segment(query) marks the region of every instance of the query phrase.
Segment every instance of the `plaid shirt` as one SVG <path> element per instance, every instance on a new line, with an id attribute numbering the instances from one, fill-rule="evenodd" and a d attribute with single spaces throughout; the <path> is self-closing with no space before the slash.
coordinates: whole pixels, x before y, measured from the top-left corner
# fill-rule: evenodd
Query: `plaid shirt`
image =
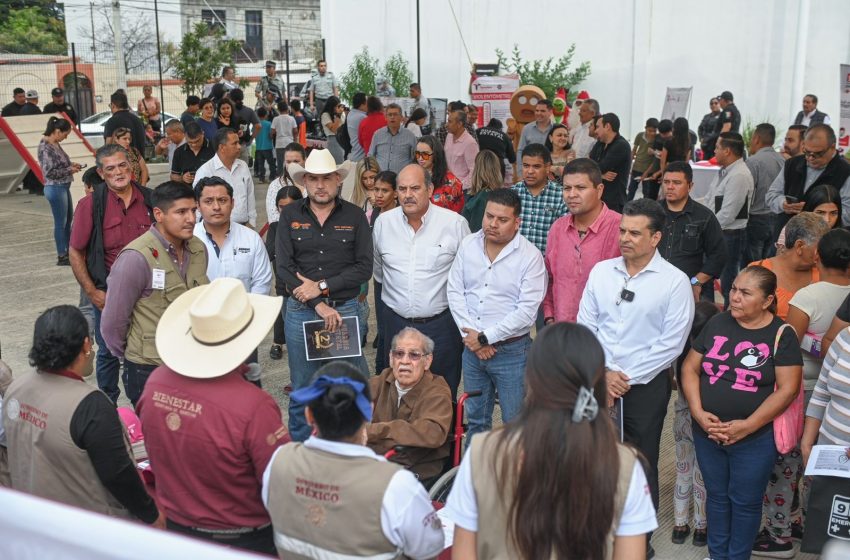
<path id="1" fill-rule="evenodd" d="M 523 181 L 511 187 L 518 195 L 522 203 L 520 233 L 537 247 L 545 255 L 548 233 L 553 223 L 567 212 L 562 193 L 562 187 L 553 181 L 549 181 L 539 195 L 535 196 L 531 194 Z"/>

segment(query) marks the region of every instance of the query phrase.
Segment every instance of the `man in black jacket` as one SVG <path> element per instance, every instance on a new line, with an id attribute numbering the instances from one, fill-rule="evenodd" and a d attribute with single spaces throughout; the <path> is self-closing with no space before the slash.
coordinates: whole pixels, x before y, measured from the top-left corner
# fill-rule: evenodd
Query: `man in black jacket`
<path id="1" fill-rule="evenodd" d="M 75 277 L 93 305 L 95 318 L 95 337 L 98 344 L 96 371 L 98 385 L 115 403 L 120 393 L 118 385 L 119 360 L 108 352 L 100 330 L 100 321 L 107 288 L 106 280 L 111 267 L 121 250 L 130 242 L 149 230 L 153 220 L 150 197 L 151 190 L 131 182 L 132 173 L 126 151 L 119 144 L 107 144 L 96 152 L 96 162 L 98 173 L 104 182 L 95 186 L 93 193 L 81 199 L 76 208 L 72 225 L 69 255 Z"/>
<path id="2" fill-rule="evenodd" d="M 19 87 L 13 89 L 13 101 L 4 106 L 0 112 L 0 116 L 5 117 L 20 116 L 21 110 L 26 103 L 25 90 Z"/>
<path id="3" fill-rule="evenodd" d="M 590 159 L 597 162 L 602 173 L 604 188 L 602 200 L 609 208 L 617 212 L 622 212 L 626 199 L 626 191 L 629 180 L 629 172 L 631 164 L 631 148 L 629 142 L 619 134 L 620 120 L 614 113 L 607 113 L 595 118 L 596 142 L 589 155 Z"/>
<path id="4" fill-rule="evenodd" d="M 808 94 L 803 97 L 802 106 L 803 110 L 798 113 L 793 124 L 798 125 L 804 125 L 810 127 L 819 124 L 831 125 L 829 116 L 817 109 L 818 99 L 816 95 L 812 94 Z"/>
<path id="5" fill-rule="evenodd" d="M 128 128 L 132 133 L 132 145 L 142 154 L 144 154 L 145 148 L 145 128 L 140 118 L 130 111 L 127 96 L 122 90 L 118 90 L 110 96 L 110 107 L 113 114 L 104 125 L 104 138 L 107 143 L 112 142 L 112 134 L 119 128 Z"/>

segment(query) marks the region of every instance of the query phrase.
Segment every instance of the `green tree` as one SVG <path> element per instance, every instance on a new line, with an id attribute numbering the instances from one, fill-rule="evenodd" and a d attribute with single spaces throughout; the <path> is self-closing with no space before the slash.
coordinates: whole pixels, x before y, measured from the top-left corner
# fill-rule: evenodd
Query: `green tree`
<path id="1" fill-rule="evenodd" d="M 25 54 L 43 54 L 58 55 L 67 53 L 67 45 L 65 35 L 65 20 L 57 18 L 54 13 L 37 6 L 18 9 L 12 8 L 5 11 L 8 15 L 0 26 L 0 51 Z"/>
<path id="2" fill-rule="evenodd" d="M 369 95 L 374 95 L 376 91 L 376 86 L 375 81 L 379 74 L 379 62 L 377 58 L 371 57 L 367 47 L 363 46 L 362 50 L 354 55 L 351 63 L 346 71 L 340 78 L 340 98 L 350 104 L 355 93 L 359 92 L 363 92 Z"/>
<path id="3" fill-rule="evenodd" d="M 545 60 L 523 60 L 518 45 L 514 45 L 510 61 L 501 49 L 496 49 L 499 65 L 510 73 L 515 73 L 519 75 L 521 85 L 534 85 L 542 89 L 548 99 L 553 99 L 559 88 L 564 87 L 570 91 L 568 101 L 572 102 L 577 94 L 576 86 L 582 82 L 590 75 L 591 67 L 589 61 L 583 61 L 574 71 L 569 71 L 576 48 L 574 42 L 564 55 L 556 60 L 552 57 Z"/>
<path id="4" fill-rule="evenodd" d="M 194 94 L 201 95 L 205 84 L 211 77 L 216 76 L 220 73 L 222 66 L 233 65 L 233 57 L 240 47 L 239 41 L 231 39 L 225 39 L 223 31 L 219 29 L 211 29 L 206 23 L 198 22 L 191 31 L 185 34 L 179 46 L 168 48 L 168 56 L 171 62 L 173 75 L 184 82 L 181 90 L 187 95 Z"/>
<path id="5" fill-rule="evenodd" d="M 408 62 L 400 52 L 397 52 L 389 57 L 384 64 L 381 75 L 384 76 L 395 90 L 397 96 L 402 97 L 407 95 L 409 86 L 414 80 Z"/>

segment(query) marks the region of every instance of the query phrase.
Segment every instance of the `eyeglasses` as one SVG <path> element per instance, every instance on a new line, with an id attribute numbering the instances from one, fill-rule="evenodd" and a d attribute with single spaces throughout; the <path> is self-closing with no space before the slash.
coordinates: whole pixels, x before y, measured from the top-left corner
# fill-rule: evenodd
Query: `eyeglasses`
<path id="1" fill-rule="evenodd" d="M 420 158 L 427 161 L 432 159 L 433 153 L 431 152 L 416 151 L 414 152 L 415 158 L 419 159 Z"/>
<path id="2" fill-rule="evenodd" d="M 812 152 L 807 150 L 803 150 L 803 154 L 806 159 L 818 159 L 824 156 L 831 148 L 827 148 L 819 152 Z"/>
<path id="3" fill-rule="evenodd" d="M 412 362 L 418 362 L 422 358 L 428 354 L 416 351 L 392 350 L 390 355 L 394 358 L 398 360 L 404 359 L 405 355 L 409 357 Z"/>

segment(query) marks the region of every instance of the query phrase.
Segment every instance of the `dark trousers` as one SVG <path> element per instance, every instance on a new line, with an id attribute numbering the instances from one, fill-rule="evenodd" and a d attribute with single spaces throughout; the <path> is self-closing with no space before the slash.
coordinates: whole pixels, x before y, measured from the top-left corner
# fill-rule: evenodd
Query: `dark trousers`
<path id="1" fill-rule="evenodd" d="M 760 260 L 768 258 L 775 254 L 774 217 L 772 214 L 750 214 L 746 229 L 746 243 L 743 257 L 742 266 L 746 266 L 750 263 Z"/>
<path id="2" fill-rule="evenodd" d="M 101 334 L 100 326 L 102 314 L 102 310 L 93 305 L 95 323 L 94 325 L 95 337 L 98 347 L 96 357 L 96 377 L 98 386 L 112 401 L 117 403 L 120 393 L 118 382 L 121 365 L 119 359 L 112 355 L 107 348 Z"/>
<path id="3" fill-rule="evenodd" d="M 658 467 L 661 435 L 669 401 L 671 396 L 672 388 L 669 370 L 662 370 L 652 381 L 643 385 L 633 385 L 623 397 L 623 417 L 624 439 L 640 450 L 647 462 L 646 474 L 654 504 L 657 510 L 659 498 Z"/>
<path id="4" fill-rule="evenodd" d="M 277 177 L 276 170 L 276 165 L 273 150 L 269 149 L 270 150 L 255 150 L 255 174 L 261 179 L 265 179 L 265 165 L 268 164 L 269 170 L 269 179 L 272 180 Z"/>
<path id="5" fill-rule="evenodd" d="M 729 293 L 732 285 L 740 269 L 742 254 L 746 238 L 746 231 L 744 228 L 735 230 L 724 230 L 723 234 L 727 250 L 727 259 L 724 267 L 721 273 L 721 289 L 724 301 L 724 309 L 727 309 L 729 305 Z"/>
<path id="6" fill-rule="evenodd" d="M 646 198 L 650 200 L 657 200 L 658 198 L 660 187 L 660 182 L 658 181 L 644 180 L 642 184 L 642 190 L 643 198 Z"/>
<path id="7" fill-rule="evenodd" d="M 250 532 L 234 534 L 202 531 L 176 523 L 170 520 L 166 520 L 166 528 L 170 531 L 225 546 L 250 551 L 269 556 L 278 556 L 274 543 L 273 529 L 271 525 Z"/>
<path id="8" fill-rule="evenodd" d="M 443 376 L 451 389 L 453 400 L 456 398 L 460 381 L 462 365 L 463 343 L 459 330 L 450 312 L 446 310 L 435 318 L 426 322 L 414 322 L 402 317 L 388 307 L 385 310 L 384 339 L 386 343 L 386 354 L 391 350 L 390 345 L 393 337 L 405 327 L 413 327 L 431 338 L 434 342 L 435 346 L 431 368 L 431 373 Z"/>
<path id="9" fill-rule="evenodd" d="M 147 380 L 150 375 L 158 366 L 152 365 L 137 364 L 126 359 L 124 359 L 123 381 L 126 395 L 134 407 L 140 398 Z"/>
<path id="10" fill-rule="evenodd" d="M 627 201 L 633 200 L 635 196 L 640 183 L 639 181 L 641 176 L 642 176 L 643 172 L 639 172 L 633 171 L 631 177 L 627 193 Z"/>
<path id="11" fill-rule="evenodd" d="M 382 291 L 382 283 L 373 280 L 374 288 L 374 296 L 376 313 L 377 335 L 377 347 L 375 363 L 375 373 L 379 374 L 390 365 L 388 357 L 390 341 L 386 340 L 385 335 L 385 327 L 386 319 L 384 315 L 388 308 L 383 302 L 381 297 Z"/>

